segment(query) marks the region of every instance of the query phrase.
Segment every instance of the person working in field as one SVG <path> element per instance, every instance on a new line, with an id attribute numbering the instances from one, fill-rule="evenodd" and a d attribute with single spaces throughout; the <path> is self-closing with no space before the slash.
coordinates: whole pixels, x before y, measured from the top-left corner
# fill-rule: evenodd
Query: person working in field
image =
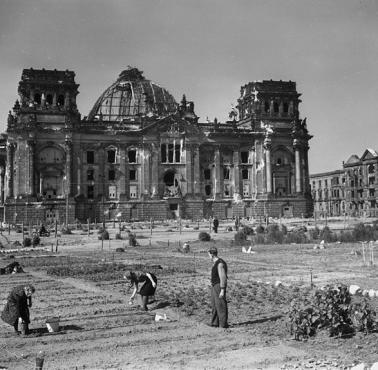
<path id="1" fill-rule="evenodd" d="M 157 279 L 155 275 L 151 273 L 142 273 L 138 275 L 134 272 L 131 271 L 123 277 L 130 281 L 131 285 L 133 288 L 133 292 L 130 298 L 130 304 L 132 304 L 137 293 L 141 296 L 141 304 L 142 308 L 146 311 L 148 310 L 149 298 L 150 296 L 154 296 L 156 290 L 157 284 Z M 143 284 L 139 290 L 139 283 L 143 283 Z"/>
<path id="2" fill-rule="evenodd" d="M 23 285 L 13 288 L 9 295 L 5 306 L 1 315 L 2 320 L 7 323 L 13 326 L 16 334 L 21 334 L 18 330 L 19 319 L 22 319 L 21 326 L 21 333 L 25 335 L 29 334 L 29 330 L 30 316 L 29 309 L 32 305 L 32 295 L 35 291 L 35 289 L 32 285 L 28 284 L 29 285 Z"/>
<path id="3" fill-rule="evenodd" d="M 228 308 L 226 299 L 227 277 L 227 266 L 226 262 L 222 259 L 218 257 L 218 253 L 217 248 L 211 247 L 208 252 L 209 256 L 213 263 L 213 266 L 211 272 L 211 298 L 212 314 L 212 318 L 210 326 L 217 327 L 228 328 Z"/>

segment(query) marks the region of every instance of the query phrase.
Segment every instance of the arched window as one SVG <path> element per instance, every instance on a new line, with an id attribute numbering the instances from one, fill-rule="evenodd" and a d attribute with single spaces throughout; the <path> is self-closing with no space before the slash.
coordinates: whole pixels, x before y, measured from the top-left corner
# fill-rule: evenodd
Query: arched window
<path id="1" fill-rule="evenodd" d="M 283 111 L 284 113 L 288 113 L 289 106 L 287 102 L 284 102 L 283 107 Z"/>
<path id="2" fill-rule="evenodd" d="M 64 100 L 64 95 L 60 94 L 59 96 L 58 94 L 57 101 L 57 105 L 59 106 L 63 106 L 64 104 L 64 102 L 65 98 Z"/>
<path id="3" fill-rule="evenodd" d="M 46 102 L 48 105 L 52 105 L 53 103 L 53 95 L 51 94 L 47 94 L 46 98 Z"/>
<path id="4" fill-rule="evenodd" d="M 205 188 L 205 192 L 206 196 L 210 196 L 211 194 L 211 185 L 206 185 Z"/>
<path id="5" fill-rule="evenodd" d="M 34 102 L 37 104 L 41 104 L 41 95 L 40 93 L 36 93 L 35 95 L 34 93 Z"/>

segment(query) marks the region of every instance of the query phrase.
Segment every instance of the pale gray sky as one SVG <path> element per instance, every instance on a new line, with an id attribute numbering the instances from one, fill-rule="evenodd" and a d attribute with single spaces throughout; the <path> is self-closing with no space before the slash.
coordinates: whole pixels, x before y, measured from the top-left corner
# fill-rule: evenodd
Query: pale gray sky
<path id="1" fill-rule="evenodd" d="M 302 93 L 301 116 L 307 118 L 309 130 L 314 136 L 310 144 L 310 173 L 339 169 L 342 161 L 354 153 L 360 156 L 367 146 L 378 150 L 378 0 L 105 0 L 0 0 L 0 130 L 5 131 L 7 114 L 17 98 L 17 87 L 23 68 L 69 69 L 76 72 L 76 81 L 80 84 L 78 100 L 79 109 L 83 116 L 87 115 L 98 96 L 116 79 L 119 73 L 129 65 L 142 69 L 146 77 L 166 88 L 180 101 L 183 94 L 195 102 L 195 109 L 201 120 L 217 118 L 224 122 L 232 105 L 239 96 L 239 87 L 250 81 L 266 79 L 296 80 L 298 91 Z"/>

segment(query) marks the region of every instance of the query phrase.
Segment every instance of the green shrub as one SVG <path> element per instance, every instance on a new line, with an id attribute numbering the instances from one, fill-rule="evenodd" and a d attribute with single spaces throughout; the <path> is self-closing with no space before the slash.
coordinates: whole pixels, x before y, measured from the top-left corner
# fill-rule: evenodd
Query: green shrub
<path id="1" fill-rule="evenodd" d="M 312 240 L 316 240 L 319 239 L 320 231 L 318 227 L 314 227 L 316 228 L 309 230 L 310 237 Z"/>
<path id="2" fill-rule="evenodd" d="M 210 234 L 206 232 L 200 232 L 198 236 L 199 241 L 210 241 L 211 239 Z"/>
<path id="3" fill-rule="evenodd" d="M 308 242 L 308 239 L 305 233 L 301 231 L 291 231 L 290 233 L 289 231 L 285 237 L 285 243 L 292 243 L 303 244 Z"/>
<path id="4" fill-rule="evenodd" d="M 256 233 L 259 234 L 263 234 L 265 230 L 263 226 L 261 224 L 257 226 L 256 229 Z"/>
<path id="5" fill-rule="evenodd" d="M 282 243 L 284 239 L 284 235 L 282 231 L 280 229 L 278 224 L 270 224 L 269 226 L 268 224 L 267 230 L 266 241 L 269 243 Z"/>
<path id="6" fill-rule="evenodd" d="M 236 232 L 234 236 L 234 239 L 236 243 L 242 243 L 246 241 L 247 240 L 247 236 L 243 230 L 239 230 L 241 231 Z"/>
<path id="7" fill-rule="evenodd" d="M 311 297 L 303 297 L 292 300 L 290 307 L 288 316 L 290 324 L 291 334 L 298 340 L 307 338 L 315 334 L 317 330 L 323 328 L 328 330 L 330 336 L 341 336 L 352 333 L 355 331 L 365 331 L 366 333 L 373 330 L 375 325 L 374 322 L 375 313 L 368 302 L 366 297 L 362 302 L 351 304 L 351 296 L 346 285 L 341 284 L 336 286 L 329 285 L 320 290 L 314 291 Z"/>
<path id="8" fill-rule="evenodd" d="M 109 240 L 109 234 L 107 230 L 104 230 L 98 237 L 99 240 Z"/>
<path id="9" fill-rule="evenodd" d="M 120 233 L 116 233 L 115 235 L 115 239 L 118 240 L 122 240 L 122 237 Z"/>
<path id="10" fill-rule="evenodd" d="M 253 239 L 254 244 L 265 244 L 265 236 L 262 234 L 258 234 L 254 236 Z"/>
<path id="11" fill-rule="evenodd" d="M 39 245 L 40 243 L 40 237 L 38 235 L 34 235 L 32 239 L 32 245 L 35 246 Z"/>
<path id="12" fill-rule="evenodd" d="M 64 235 L 68 235 L 72 234 L 72 232 L 70 228 L 65 226 L 63 228 L 62 226 L 61 233 Z"/>
<path id="13" fill-rule="evenodd" d="M 254 231 L 253 228 L 247 225 L 246 225 L 242 227 L 242 230 L 246 236 L 253 235 L 254 235 Z"/>
<path id="14" fill-rule="evenodd" d="M 338 236 L 338 241 L 346 243 L 355 242 L 355 239 L 353 233 L 349 231 L 346 231 L 342 230 Z"/>
<path id="15" fill-rule="evenodd" d="M 369 225 L 365 225 L 362 223 L 358 223 L 360 224 L 355 225 L 353 230 L 352 232 L 354 237 L 356 241 L 369 241 L 373 239 L 374 239 L 374 228 Z"/>
<path id="16" fill-rule="evenodd" d="M 320 233 L 320 239 L 325 241 L 326 242 L 333 242 L 337 241 L 337 235 L 333 232 L 332 232 L 328 226 L 325 226 L 321 232 Z"/>
<path id="17" fill-rule="evenodd" d="M 130 232 L 128 235 L 129 245 L 134 247 L 137 246 L 137 241 L 136 234 Z"/>
<path id="18" fill-rule="evenodd" d="M 24 247 L 28 247 L 32 245 L 32 241 L 31 238 L 27 237 L 25 237 L 23 241 L 23 245 Z"/>

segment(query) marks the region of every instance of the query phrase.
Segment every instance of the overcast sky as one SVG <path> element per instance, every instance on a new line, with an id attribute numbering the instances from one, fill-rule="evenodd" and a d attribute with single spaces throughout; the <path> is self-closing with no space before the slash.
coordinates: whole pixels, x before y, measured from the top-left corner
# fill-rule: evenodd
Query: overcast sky
<path id="1" fill-rule="evenodd" d="M 76 72 L 76 82 L 80 84 L 78 106 L 83 117 L 87 114 L 98 97 L 128 65 L 135 66 L 144 71 L 146 77 L 166 88 L 180 101 L 183 93 L 195 103 L 195 109 L 201 120 L 217 118 L 222 121 L 226 120 L 232 104 L 239 98 L 240 86 L 250 81 L 266 79 L 292 80 L 297 82 L 297 90 L 302 93 L 301 118 L 307 117 L 308 128 L 314 137 L 310 143 L 310 172 L 314 173 L 341 168 L 343 160 L 347 160 L 351 154 L 362 155 L 365 148 L 378 148 L 378 0 L 132 0 L 0 0 L 0 130 L 5 131 L 7 114 L 17 98 L 17 88 L 23 68 L 69 69 Z"/>

